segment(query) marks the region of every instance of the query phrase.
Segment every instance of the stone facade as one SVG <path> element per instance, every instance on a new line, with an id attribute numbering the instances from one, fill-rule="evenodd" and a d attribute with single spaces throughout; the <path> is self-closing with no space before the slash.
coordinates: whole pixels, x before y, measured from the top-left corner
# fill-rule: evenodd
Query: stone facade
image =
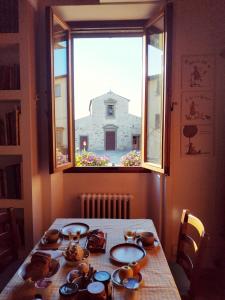
<path id="1" fill-rule="evenodd" d="M 67 106 L 65 105 L 67 97 L 67 77 L 64 75 L 60 76 L 55 77 L 55 115 L 56 137 L 56 147 L 61 153 L 66 154 L 68 153 L 68 135 L 67 114 Z"/>
<path id="2" fill-rule="evenodd" d="M 128 110 L 129 100 L 111 91 L 91 100 L 89 107 L 90 115 L 76 120 L 75 123 L 75 141 L 76 149 L 82 150 L 85 149 L 90 151 L 101 150 L 123 150 L 140 149 L 141 122 L 141 118 L 135 115 L 129 114 Z"/>

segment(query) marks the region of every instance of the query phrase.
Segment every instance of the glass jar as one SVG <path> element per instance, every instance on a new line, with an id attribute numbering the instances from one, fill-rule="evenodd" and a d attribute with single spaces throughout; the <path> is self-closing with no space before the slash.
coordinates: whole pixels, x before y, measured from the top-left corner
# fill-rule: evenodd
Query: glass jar
<path id="1" fill-rule="evenodd" d="M 87 287 L 87 290 L 91 300 L 107 300 L 107 296 L 105 291 L 105 287 L 103 283 L 101 282 L 96 282 L 98 281 L 90 283 Z"/>
<path id="2" fill-rule="evenodd" d="M 102 282 L 104 285 L 105 286 L 105 290 L 107 297 L 108 300 L 111 299 L 111 293 L 112 293 L 111 291 L 112 287 L 110 282 L 111 276 L 109 272 L 105 271 L 99 271 L 95 272 L 94 276 L 94 280 L 98 282 Z"/>

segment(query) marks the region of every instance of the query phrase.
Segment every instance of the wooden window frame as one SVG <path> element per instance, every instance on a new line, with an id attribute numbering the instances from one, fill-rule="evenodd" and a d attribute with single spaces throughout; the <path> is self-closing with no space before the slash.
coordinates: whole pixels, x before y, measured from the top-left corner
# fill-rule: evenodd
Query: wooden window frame
<path id="1" fill-rule="evenodd" d="M 143 49 L 145 62 L 143 64 L 143 104 L 141 140 L 142 164 L 140 167 L 78 167 L 74 166 L 74 151 L 75 147 L 73 134 L 75 131 L 73 108 L 75 104 L 68 100 L 68 109 L 70 110 L 68 123 L 69 137 L 69 150 L 70 162 L 60 167 L 55 167 L 54 144 L 55 146 L 54 127 L 54 105 L 52 95 L 54 91 L 54 82 L 51 75 L 53 70 L 52 65 L 52 50 L 51 39 L 47 41 L 49 46 L 48 57 L 49 65 L 47 69 L 51 71 L 49 74 L 49 83 L 48 95 L 51 100 L 50 105 L 50 125 L 49 123 L 51 141 L 50 146 L 50 173 L 64 170 L 65 173 L 136 173 L 134 172 L 142 173 L 154 171 L 169 175 L 170 135 L 171 85 L 172 50 L 172 4 L 168 3 L 162 13 L 151 21 L 142 20 L 118 21 L 97 21 L 85 22 L 87 21 L 65 23 L 56 17 L 68 30 L 71 29 L 71 37 L 113 37 L 143 36 L 144 29 L 153 23 L 159 17 L 164 13 L 165 37 L 166 52 L 165 60 L 166 66 L 164 70 L 164 96 L 163 129 L 163 167 L 161 168 L 146 161 L 146 131 L 147 118 L 146 111 L 147 105 L 146 101 L 147 97 L 146 89 L 147 79 L 147 68 L 146 49 L 147 45 L 146 41 L 146 37 L 144 37 Z M 74 69 L 73 57 L 70 56 L 73 49 L 73 43 L 70 42 L 68 60 L 70 83 L 74 75 L 71 69 Z M 53 14 L 52 10 L 49 6 L 47 9 L 47 15 L 50 21 L 47 22 L 49 36 L 52 36 L 52 30 Z M 71 96 L 74 91 L 70 88 L 68 89 Z"/>
<path id="2" fill-rule="evenodd" d="M 143 57 L 144 61 L 143 66 L 144 68 L 143 73 L 143 88 L 144 94 L 142 126 L 142 167 L 150 170 L 169 175 L 170 153 L 170 123 L 171 101 L 172 59 L 172 21 L 173 7 L 172 3 L 168 3 L 163 12 L 147 22 L 145 28 L 145 32 L 143 46 Z M 164 61 L 163 84 L 163 97 L 162 116 L 161 120 L 162 138 L 162 145 L 161 149 L 162 153 L 162 159 L 161 166 L 147 161 L 147 133 L 148 93 L 148 87 L 147 89 L 148 81 L 148 69 L 147 32 L 150 27 L 154 28 L 154 24 L 162 17 L 164 17 Z"/>
<path id="3" fill-rule="evenodd" d="M 48 86 L 47 93 L 49 101 L 49 136 L 50 140 L 49 153 L 49 172 L 54 173 L 72 167 L 74 164 L 74 145 L 72 136 L 73 134 L 73 114 L 72 93 L 71 80 L 72 82 L 71 61 L 71 35 L 69 26 L 54 14 L 51 7 L 47 7 L 46 10 L 47 32 L 47 62 Z M 67 31 L 67 82 L 67 117 L 68 139 L 68 162 L 63 164 L 57 165 L 56 156 L 56 136 L 55 97 L 54 67 L 54 58 L 53 35 L 53 24 L 54 18 L 61 27 Z"/>

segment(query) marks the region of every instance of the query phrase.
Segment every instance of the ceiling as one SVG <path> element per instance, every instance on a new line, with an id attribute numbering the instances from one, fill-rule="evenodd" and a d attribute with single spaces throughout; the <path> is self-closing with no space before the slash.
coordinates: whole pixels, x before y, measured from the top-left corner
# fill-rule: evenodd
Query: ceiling
<path id="1" fill-rule="evenodd" d="M 91 21 L 114 20 L 134 20 L 147 19 L 156 14 L 162 8 L 166 1 L 167 0 L 147 0 L 143 1 L 133 0 L 100 0 L 100 4 L 84 5 L 75 5 L 53 6 L 54 13 L 65 21 Z"/>

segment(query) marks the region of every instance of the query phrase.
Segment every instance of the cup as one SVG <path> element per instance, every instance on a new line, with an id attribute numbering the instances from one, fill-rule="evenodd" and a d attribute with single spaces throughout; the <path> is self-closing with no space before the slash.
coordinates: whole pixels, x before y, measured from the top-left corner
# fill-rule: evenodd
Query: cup
<path id="1" fill-rule="evenodd" d="M 155 238 L 153 233 L 151 232 L 142 232 L 140 235 L 140 239 L 144 247 L 145 246 L 152 246 L 154 243 Z"/>
<path id="2" fill-rule="evenodd" d="M 56 243 L 59 238 L 59 230 L 57 229 L 49 229 L 49 230 L 45 232 L 44 236 L 44 240 L 48 243 Z"/>

